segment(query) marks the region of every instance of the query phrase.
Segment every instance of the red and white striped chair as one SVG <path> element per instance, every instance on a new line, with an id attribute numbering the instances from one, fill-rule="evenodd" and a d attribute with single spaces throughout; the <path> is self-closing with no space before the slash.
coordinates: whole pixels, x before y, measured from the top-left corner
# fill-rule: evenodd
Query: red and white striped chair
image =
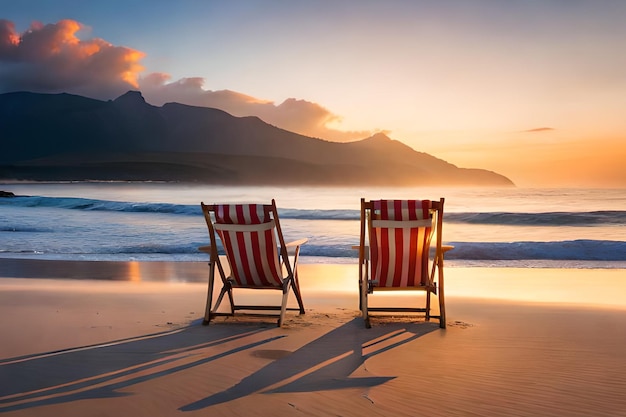
<path id="1" fill-rule="evenodd" d="M 427 322 L 431 317 L 439 319 L 441 329 L 446 327 L 443 281 L 443 270 L 444 252 L 453 247 L 442 245 L 442 234 L 444 198 L 437 201 L 423 200 L 382 200 L 366 201 L 361 198 L 361 225 L 359 249 L 359 280 L 360 306 L 366 327 L 370 327 L 370 312 L 378 311 L 395 312 L 424 312 Z M 368 306 L 368 296 L 377 291 L 392 291 L 395 290 L 411 290 L 426 291 L 426 307 L 380 307 L 372 308 Z M 439 315 L 432 315 L 430 297 L 432 293 L 439 296 Z M 432 237 L 436 235 L 436 247 L 433 260 L 429 258 Z"/>
<path id="2" fill-rule="evenodd" d="M 305 314 L 298 279 L 297 264 L 300 248 L 308 239 L 304 239 L 285 244 L 280 225 L 275 200 L 270 204 L 223 204 L 205 205 L 202 201 L 201 206 L 209 230 L 210 245 L 199 248 L 210 255 L 210 267 L 209 284 L 204 324 L 208 324 L 213 317 L 224 314 L 233 315 L 236 310 L 281 310 L 277 326 L 282 326 L 287 306 L 288 296 L 291 289 L 296 297 L 300 314 Z M 250 305 L 239 305 L 234 303 L 233 288 L 264 289 L 282 290 L 282 302 L 280 306 Z M 223 285 L 214 307 L 212 305 L 216 266 Z M 230 268 L 230 273 L 227 277 L 218 255 L 218 237 L 220 241 Z M 230 302 L 230 313 L 218 313 L 217 310 L 226 294 Z M 293 264 L 290 259 L 290 251 L 293 256 Z"/>

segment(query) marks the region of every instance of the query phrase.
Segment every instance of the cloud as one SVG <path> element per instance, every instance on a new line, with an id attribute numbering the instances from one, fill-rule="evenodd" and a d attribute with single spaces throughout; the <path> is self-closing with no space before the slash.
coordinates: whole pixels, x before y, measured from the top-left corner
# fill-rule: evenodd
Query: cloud
<path id="1" fill-rule="evenodd" d="M 18 33 L 13 22 L 0 19 L 0 93 L 16 91 L 28 91 L 44 93 L 56 93 L 65 92 L 104 100 L 116 98 L 129 90 L 140 90 L 149 104 L 158 105 L 170 102 L 221 109 L 236 116 L 257 116 L 268 123 L 284 129 L 309 136 L 338 141 L 347 141 L 364 138 L 372 134 L 368 131 L 344 131 L 328 128 L 329 123 L 340 121 L 339 117 L 320 105 L 309 101 L 290 98 L 278 104 L 229 90 L 213 91 L 203 89 L 204 79 L 199 77 L 190 77 L 171 82 L 169 74 L 155 72 L 142 76 L 144 69 L 139 61 L 145 56 L 143 52 L 126 47 L 116 46 L 98 38 L 83 40 L 76 35 L 85 28 L 81 23 L 68 19 L 52 24 L 33 23 L 24 33 Z"/>
<path id="2" fill-rule="evenodd" d="M 28 30 L 20 34 L 16 32 L 14 24 L 6 20 L 0 20 L 0 92 L 21 91 L 30 91 L 51 93 L 66 92 L 97 98 L 115 98 L 129 89 L 138 87 L 137 78 L 143 67 L 138 63 L 145 54 L 131 48 L 115 46 L 101 39 L 80 40 L 76 35 L 83 26 L 76 21 L 67 19 L 54 24 L 33 23 Z"/>
<path id="3" fill-rule="evenodd" d="M 535 128 L 522 131 L 522 133 L 534 133 L 541 132 L 552 131 L 556 129 L 549 127 L 541 127 L 539 128 Z"/>
<path id="4" fill-rule="evenodd" d="M 197 106 L 218 108 L 236 116 L 257 116 L 268 123 L 290 131 L 313 137 L 336 141 L 348 141 L 364 138 L 371 135 L 371 131 L 343 131 L 327 128 L 328 124 L 339 121 L 341 118 L 319 104 L 304 100 L 289 98 L 278 105 L 271 101 L 263 100 L 230 90 L 224 90 L 212 91 L 203 89 L 204 78 L 184 78 L 177 81 L 170 82 L 170 75 L 162 73 L 153 73 L 139 80 L 141 90 L 146 100 L 155 105 L 162 105 L 168 102 L 175 102 Z"/>

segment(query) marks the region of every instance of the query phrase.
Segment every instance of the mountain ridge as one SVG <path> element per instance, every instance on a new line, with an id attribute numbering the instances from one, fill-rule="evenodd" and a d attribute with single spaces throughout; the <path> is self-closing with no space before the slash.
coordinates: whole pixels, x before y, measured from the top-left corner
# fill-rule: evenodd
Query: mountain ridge
<path id="1" fill-rule="evenodd" d="M 0 139 L 2 143 L 0 158 L 0 179 L 43 180 L 156 180 L 251 185 L 261 184 L 376 185 L 449 185 L 514 186 L 508 178 L 488 170 L 458 167 L 434 156 L 418 151 L 381 133 L 354 142 L 340 143 L 305 136 L 269 125 L 256 116 L 236 117 L 218 109 L 171 103 L 158 107 L 147 103 L 139 91 L 130 91 L 113 100 L 102 101 L 65 93 L 47 94 L 24 92 L 0 94 Z"/>

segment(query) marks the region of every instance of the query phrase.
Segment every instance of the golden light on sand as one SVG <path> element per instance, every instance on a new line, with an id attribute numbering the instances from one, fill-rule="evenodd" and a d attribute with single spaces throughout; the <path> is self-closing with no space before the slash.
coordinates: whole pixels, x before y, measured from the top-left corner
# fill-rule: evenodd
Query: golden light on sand
<path id="1" fill-rule="evenodd" d="M 140 262 L 135 261 L 131 261 L 129 262 L 128 263 L 128 268 L 127 272 L 128 280 L 134 282 L 138 282 L 142 281 L 141 266 Z"/>

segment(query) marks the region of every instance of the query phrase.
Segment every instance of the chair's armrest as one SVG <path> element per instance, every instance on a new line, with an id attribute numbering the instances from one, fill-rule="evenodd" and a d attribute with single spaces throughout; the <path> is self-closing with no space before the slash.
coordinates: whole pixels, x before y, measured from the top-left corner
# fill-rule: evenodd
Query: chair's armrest
<path id="1" fill-rule="evenodd" d="M 287 248 L 299 246 L 308 242 L 308 240 L 307 238 L 303 238 L 298 240 L 286 243 L 285 246 Z"/>
<path id="2" fill-rule="evenodd" d="M 211 245 L 205 245 L 198 247 L 198 250 L 204 252 L 208 254 L 210 254 L 211 250 Z"/>
<path id="3" fill-rule="evenodd" d="M 455 248 L 451 245 L 443 245 L 441 247 L 443 255 L 444 254 L 449 251 Z"/>
<path id="4" fill-rule="evenodd" d="M 367 246 L 364 246 L 364 254 L 365 260 L 369 260 L 369 255 L 370 257 L 369 250 L 369 246 L 365 245 Z M 352 245 L 351 249 L 355 250 L 359 250 L 360 249 L 360 245 Z"/>
<path id="5" fill-rule="evenodd" d="M 293 255 L 299 246 L 300 246 L 308 242 L 308 238 L 304 238 L 298 240 L 289 242 L 285 244 L 285 248 L 286 248 L 290 255 Z"/>

